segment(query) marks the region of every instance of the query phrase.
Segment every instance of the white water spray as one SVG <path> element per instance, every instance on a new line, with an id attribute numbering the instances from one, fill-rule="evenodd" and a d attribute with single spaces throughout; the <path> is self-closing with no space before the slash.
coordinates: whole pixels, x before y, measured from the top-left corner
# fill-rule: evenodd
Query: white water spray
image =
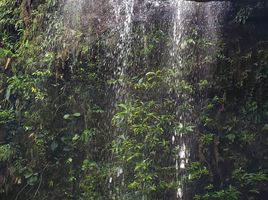
<path id="1" fill-rule="evenodd" d="M 170 30 L 167 31 L 172 42 L 168 49 L 170 57 L 166 61 L 168 66 L 172 70 L 174 75 L 169 84 L 179 88 L 182 81 L 187 70 L 186 61 L 186 55 L 187 51 L 195 57 L 200 56 L 195 63 L 205 75 L 209 75 L 211 72 L 210 64 L 204 64 L 203 55 L 208 54 L 214 58 L 218 47 L 213 44 L 202 50 L 201 56 L 194 55 L 188 45 L 197 42 L 188 38 L 190 34 L 194 34 L 201 38 L 216 42 L 220 37 L 220 29 L 218 26 L 221 22 L 222 17 L 227 4 L 224 2 L 218 2 L 200 3 L 183 0 L 169 0 L 165 1 L 155 0 L 101 0 L 106 4 L 101 6 L 104 6 L 110 9 L 108 13 L 112 16 L 104 17 L 97 12 L 101 4 L 96 0 L 84 1 L 86 0 L 67 0 L 64 7 L 65 19 L 65 24 L 75 31 L 78 29 L 90 31 L 94 29 L 93 22 L 101 23 L 110 28 L 111 33 L 114 33 L 116 40 L 116 49 L 114 53 L 115 57 L 111 67 L 115 69 L 114 76 L 117 80 L 123 80 L 116 84 L 113 89 L 115 96 L 111 111 L 112 113 L 116 104 L 125 100 L 128 92 L 123 79 L 127 72 L 133 41 L 132 35 L 133 31 L 133 24 L 137 21 L 141 21 L 145 24 L 151 23 L 148 19 L 149 12 L 147 13 L 149 6 L 159 9 L 158 11 L 167 7 L 171 7 L 172 16 Z M 171 138 L 171 142 L 177 151 L 177 155 L 175 159 L 176 180 L 182 184 L 177 189 L 177 199 L 187 199 L 184 193 L 185 189 L 182 181 L 182 176 L 188 176 L 185 171 L 190 158 L 192 136 L 185 135 L 181 132 L 175 131 Z M 183 112 L 178 109 L 176 112 L 180 130 L 186 126 L 195 124 L 194 113 L 193 108 Z M 194 100 L 189 94 L 181 93 L 178 89 L 175 93 L 178 100 L 194 103 Z M 108 181 L 110 185 L 118 178 L 124 177 L 124 170 L 120 167 L 117 171 L 116 177 L 110 177 Z M 84 5 L 86 5 L 91 9 L 85 9 Z M 87 26 L 87 20 L 92 24 Z M 143 27 L 143 34 L 145 34 L 145 27 Z M 92 11 L 92 14 L 84 11 Z M 146 40 L 144 46 L 146 49 Z"/>

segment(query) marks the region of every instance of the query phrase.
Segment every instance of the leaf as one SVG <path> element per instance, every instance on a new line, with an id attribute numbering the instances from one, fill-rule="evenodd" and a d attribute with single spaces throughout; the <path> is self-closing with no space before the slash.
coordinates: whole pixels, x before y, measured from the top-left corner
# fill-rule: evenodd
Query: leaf
<path id="1" fill-rule="evenodd" d="M 251 193 L 259 194 L 260 192 L 256 189 L 252 189 L 248 191 Z"/>
<path id="2" fill-rule="evenodd" d="M 10 50 L 6 49 L 0 48 L 0 58 L 4 58 L 8 56 L 13 56 L 13 54 Z"/>
<path id="3" fill-rule="evenodd" d="M 71 158 L 67 158 L 69 159 L 65 162 L 69 164 L 73 162 L 73 159 Z"/>
<path id="4" fill-rule="evenodd" d="M 68 147 L 64 147 L 63 150 L 63 151 L 68 152 L 72 150 Z"/>
<path id="5" fill-rule="evenodd" d="M 95 133 L 95 129 L 87 129 L 83 131 L 80 137 L 80 140 L 85 143 L 88 143 L 92 137 Z"/>
<path id="6" fill-rule="evenodd" d="M 75 117 L 80 117 L 81 115 L 81 114 L 77 112 L 72 115 Z"/>
<path id="7" fill-rule="evenodd" d="M 33 172 L 31 171 L 27 171 L 24 176 L 26 179 L 30 178 L 33 174 Z"/>
<path id="8" fill-rule="evenodd" d="M 38 178 L 37 176 L 33 176 L 31 177 L 27 180 L 27 183 L 32 186 L 33 185 L 37 182 Z"/>
<path id="9" fill-rule="evenodd" d="M 149 72 L 145 74 L 147 75 L 145 76 L 153 76 L 157 74 L 154 72 Z"/>
<path id="10" fill-rule="evenodd" d="M 10 97 L 11 92 L 11 88 L 13 88 L 9 85 L 6 91 L 5 99 L 8 101 Z"/>
<path id="11" fill-rule="evenodd" d="M 55 141 L 53 141 L 51 145 L 51 149 L 52 151 L 56 150 L 57 146 L 58 148 L 58 143 Z"/>
<path id="12" fill-rule="evenodd" d="M 226 135 L 226 138 L 233 142 L 234 142 L 235 138 L 236 138 L 235 134 L 230 134 Z"/>
<path id="13" fill-rule="evenodd" d="M 66 114 L 62 117 L 67 120 L 68 119 L 70 119 L 71 115 L 70 114 Z"/>
<path id="14" fill-rule="evenodd" d="M 74 134 L 76 135 L 72 138 L 73 141 L 77 141 L 80 137 L 78 134 Z"/>
<path id="15" fill-rule="evenodd" d="M 120 104 L 117 106 L 123 110 L 127 110 L 127 106 L 124 104 Z"/>
<path id="16" fill-rule="evenodd" d="M 267 125 L 266 123 L 262 129 L 264 131 L 268 131 L 268 123 Z"/>
<path id="17" fill-rule="evenodd" d="M 87 159 L 83 161 L 82 170 L 84 171 L 89 170 L 95 168 L 99 167 L 98 166 L 96 162 L 88 160 L 89 159 Z"/>

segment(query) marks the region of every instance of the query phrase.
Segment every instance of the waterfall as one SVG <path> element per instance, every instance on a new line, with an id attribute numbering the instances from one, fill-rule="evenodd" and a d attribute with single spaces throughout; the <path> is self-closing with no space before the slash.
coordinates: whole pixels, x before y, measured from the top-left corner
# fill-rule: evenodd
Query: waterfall
<path id="1" fill-rule="evenodd" d="M 200 80 L 210 78 L 213 74 L 213 67 L 218 48 L 216 44 L 221 37 L 220 32 L 224 17 L 224 13 L 229 4 L 225 2 L 212 2 L 200 3 L 191 1 L 179 0 L 78 0 L 69 0 L 63 3 L 62 16 L 63 14 L 63 24 L 71 36 L 81 32 L 85 40 L 90 44 L 97 38 L 103 38 L 107 47 L 103 56 L 102 64 L 108 68 L 112 69 L 113 73 L 109 75 L 111 80 L 116 80 L 112 87 L 108 87 L 108 92 L 113 93 L 106 96 L 110 99 L 107 114 L 107 121 L 111 120 L 111 116 L 115 114 L 117 110 L 116 106 L 131 99 L 126 82 L 126 77 L 133 77 L 132 71 L 137 70 L 131 63 L 143 64 L 149 70 L 155 62 L 173 72 L 173 76 L 169 78 L 169 85 L 173 86 L 169 90 L 169 96 L 174 95 L 176 109 L 174 111 L 176 122 L 180 130 L 186 127 L 193 127 L 191 133 L 186 135 L 179 131 L 175 130 L 169 139 L 176 154 L 170 163 L 174 169 L 174 181 L 179 183 L 174 195 L 176 199 L 185 200 L 190 199 L 190 195 L 186 194 L 192 189 L 183 184 L 184 179 L 191 176 L 186 169 L 191 159 L 195 143 L 195 137 L 198 132 L 194 127 L 196 124 L 196 111 L 195 106 L 198 106 L 195 98 L 190 94 L 181 92 L 180 87 L 185 78 L 187 72 L 191 70 L 195 71 L 191 81 L 196 83 Z M 132 54 L 135 46 L 140 45 L 144 50 L 148 48 L 146 34 L 159 25 L 162 32 L 168 36 L 168 44 L 164 44 L 162 49 L 163 53 L 159 52 L 153 58 L 146 55 L 142 58 Z M 122 166 L 117 166 L 117 173 L 115 177 L 111 175 L 108 180 L 110 196 L 114 195 L 111 188 L 119 181 L 119 187 L 124 188 L 125 170 Z M 109 128 L 110 135 L 115 138 L 120 137 L 124 137 L 124 135 L 118 135 L 119 129 Z M 123 190 L 117 188 L 116 198 L 123 199 L 125 194 Z M 199 39 L 202 39 L 210 42 L 207 46 L 199 47 L 197 45 Z M 183 103 L 187 103 L 193 106 L 187 110 L 183 110 L 178 107 Z M 138 36 L 134 37 L 136 29 L 141 29 Z M 189 59 L 194 60 L 194 66 L 189 64 Z M 112 163 L 114 158 L 113 154 L 108 162 Z M 146 195 L 142 195 L 142 199 L 147 199 Z M 113 124 L 108 122 L 108 126 Z"/>

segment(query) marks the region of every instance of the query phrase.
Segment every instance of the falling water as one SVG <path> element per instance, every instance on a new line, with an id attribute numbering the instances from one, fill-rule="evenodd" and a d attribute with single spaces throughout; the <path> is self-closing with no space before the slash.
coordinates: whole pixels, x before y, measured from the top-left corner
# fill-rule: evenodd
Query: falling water
<path id="1" fill-rule="evenodd" d="M 124 93 L 126 96 L 127 92 L 125 91 L 124 90 L 125 86 L 124 81 L 122 81 L 126 73 L 127 66 L 128 62 L 128 58 L 131 50 L 131 46 L 132 38 L 131 38 L 133 18 L 134 4 L 134 0 L 110 0 L 110 3 L 112 7 L 112 12 L 114 16 L 114 22 L 109 22 L 114 24 L 114 27 L 112 27 L 112 32 L 119 34 L 119 39 L 117 45 L 116 44 L 117 57 L 114 62 L 116 70 L 114 71 L 115 79 L 120 80 L 119 83 L 114 85 L 115 96 L 115 104 L 119 102 L 117 101 L 122 101 L 124 98 L 122 94 Z"/>
<path id="2" fill-rule="evenodd" d="M 180 82 L 185 74 L 189 70 L 187 63 L 189 56 L 196 59 L 193 67 L 197 66 L 195 70 L 199 72 L 195 76 L 193 81 L 207 79 L 212 75 L 213 61 L 206 63 L 205 61 L 208 56 L 211 60 L 215 60 L 217 52 L 220 48 L 216 45 L 220 39 L 221 35 L 221 30 L 220 26 L 223 22 L 224 18 L 224 14 L 229 4 L 225 2 L 217 2 L 199 3 L 192 1 L 176 0 L 178 1 L 172 1 L 172 6 L 174 10 L 173 17 L 173 24 L 171 32 L 171 36 L 173 41 L 170 50 L 170 55 L 169 64 L 176 74 L 174 81 L 173 79 L 174 84 L 179 86 Z M 183 176 L 192 176 L 189 174 L 185 174 L 184 170 L 191 156 L 194 134 L 185 136 L 181 133 L 175 132 L 172 138 L 173 143 L 178 146 L 178 155 L 176 158 L 176 162 L 177 177 L 178 181 L 182 183 L 178 188 L 177 193 L 177 199 L 189 199 L 185 193 L 186 189 L 181 181 Z M 195 117 L 198 113 L 195 113 L 195 100 L 188 93 L 182 94 L 178 91 L 177 94 L 178 99 L 182 99 L 193 105 L 192 109 L 188 109 L 187 111 L 176 111 L 176 115 L 178 116 L 181 126 L 196 125 Z M 199 42 L 194 40 L 199 40 L 201 39 L 211 43 L 209 46 L 198 46 L 197 49 L 200 48 L 198 53 L 193 53 L 193 45 L 191 45 Z M 193 39 L 190 37 L 193 33 Z M 191 44 L 187 46 L 187 42 Z"/>
<path id="3" fill-rule="evenodd" d="M 151 16 L 157 16 L 157 12 L 164 10 L 169 12 L 169 19 L 163 23 L 170 23 L 169 28 L 166 32 L 169 36 L 170 44 L 165 51 L 169 51 L 169 57 L 161 59 L 174 73 L 170 84 L 178 88 L 184 78 L 185 74 L 189 68 L 187 64 L 187 58 L 195 59 L 194 69 L 199 77 L 193 77 L 194 81 L 209 78 L 213 73 L 213 62 L 216 58 L 217 47 L 216 43 L 220 38 L 220 24 L 222 24 L 224 19 L 224 13 L 229 4 L 225 2 L 216 2 L 200 3 L 191 1 L 179 0 L 91 0 L 68 0 L 63 3 L 62 13 L 64 26 L 68 29 L 71 36 L 81 32 L 89 43 L 105 33 L 110 36 L 106 40 L 107 44 L 110 42 L 109 38 L 114 38 L 115 44 L 115 48 L 106 51 L 103 63 L 114 70 L 111 79 L 119 80 L 111 89 L 112 96 L 109 114 L 114 115 L 118 103 L 126 101 L 128 94 L 127 88 L 124 81 L 124 77 L 128 76 L 128 72 L 131 53 L 133 47 L 136 42 L 133 37 L 134 26 L 135 22 L 143 25 L 140 37 L 146 49 L 146 40 L 143 38 L 148 27 L 155 25 Z M 175 131 L 171 139 L 174 149 L 177 149 L 177 155 L 174 161 L 176 171 L 174 179 L 181 183 L 177 190 L 176 198 L 181 200 L 189 198 L 185 192 L 187 190 L 181 181 L 183 177 L 189 176 L 185 169 L 191 157 L 194 134 L 184 135 L 182 133 Z M 185 126 L 194 126 L 196 122 L 196 115 L 194 106 L 186 111 L 175 110 L 178 123 L 181 128 Z M 175 89 L 176 99 L 181 103 L 186 101 L 190 104 L 195 105 L 196 100 L 190 95 Z M 211 44 L 205 47 L 197 47 L 193 49 L 198 39 L 203 39 L 211 42 Z M 121 184 L 124 185 L 124 168 L 118 167 L 117 178 L 121 180 Z M 113 177 L 110 177 L 108 181 L 111 186 L 114 181 Z M 145 66 L 149 67 L 150 61 L 145 59 Z M 209 62 L 204 61 L 209 57 Z M 193 39 L 189 38 L 193 35 Z"/>

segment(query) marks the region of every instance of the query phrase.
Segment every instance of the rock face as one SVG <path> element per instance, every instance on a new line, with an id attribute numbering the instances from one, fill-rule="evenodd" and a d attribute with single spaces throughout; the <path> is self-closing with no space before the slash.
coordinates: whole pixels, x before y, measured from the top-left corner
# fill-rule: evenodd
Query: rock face
<path id="1" fill-rule="evenodd" d="M 64 23 L 70 28 L 76 30 L 78 29 L 83 31 L 85 33 L 90 33 L 101 34 L 106 32 L 116 26 L 116 18 L 120 17 L 119 22 L 124 23 L 125 18 L 126 20 L 128 2 L 132 1 L 98 0 L 67 0 L 62 3 L 62 13 L 64 17 Z M 156 15 L 161 18 L 163 13 L 170 13 L 170 3 L 167 1 L 146 1 L 135 0 L 133 3 L 133 11 L 132 22 L 140 22 L 151 21 Z M 117 10 L 115 14 L 115 6 Z"/>
<path id="2" fill-rule="evenodd" d="M 67 0 L 62 3 L 62 11 L 61 11 L 64 18 L 64 22 L 65 26 L 73 30 L 77 30 L 81 31 L 85 33 L 98 34 L 104 33 L 109 27 L 109 22 L 111 19 L 111 11 L 110 13 L 111 8 L 109 4 L 109 0 L 98 0 L 100 1 L 94 0 L 87 1 L 85 0 Z"/>

